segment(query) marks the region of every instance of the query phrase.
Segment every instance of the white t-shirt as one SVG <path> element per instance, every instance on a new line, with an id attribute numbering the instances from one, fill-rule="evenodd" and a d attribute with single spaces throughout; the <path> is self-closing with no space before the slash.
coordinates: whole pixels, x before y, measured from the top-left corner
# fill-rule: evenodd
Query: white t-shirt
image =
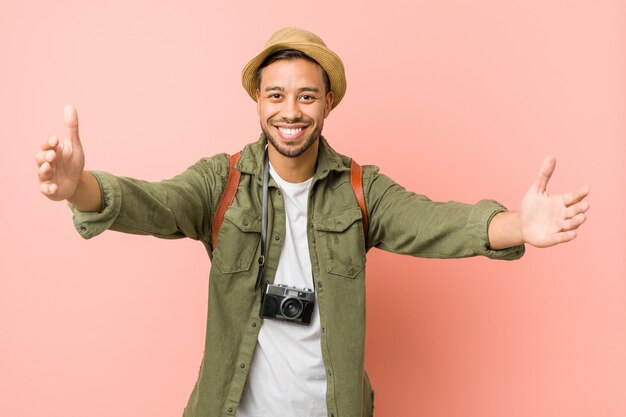
<path id="1" fill-rule="evenodd" d="M 248 377 L 236 417 L 327 417 L 326 400 L 326 376 L 322 357 L 320 339 L 320 323 L 317 297 L 310 325 L 306 326 L 277 320 L 265 319 L 262 324 Z M 299 183 L 290 183 L 283 180 L 270 165 L 270 174 L 278 184 L 284 197 L 286 217 L 286 233 L 275 278 L 274 284 L 283 284 L 299 288 L 314 289 L 307 237 L 307 209 L 309 189 L 312 179 Z"/>

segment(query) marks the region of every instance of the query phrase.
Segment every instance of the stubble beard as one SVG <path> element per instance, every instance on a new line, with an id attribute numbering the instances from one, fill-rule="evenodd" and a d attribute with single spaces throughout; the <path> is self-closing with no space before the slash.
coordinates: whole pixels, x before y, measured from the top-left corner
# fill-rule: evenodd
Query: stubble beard
<path id="1" fill-rule="evenodd" d="M 305 153 L 321 136 L 322 127 L 318 125 L 314 130 L 307 135 L 302 143 L 295 145 L 286 145 L 280 142 L 273 135 L 269 133 L 265 127 L 261 123 L 261 128 L 265 136 L 271 145 L 283 156 L 290 158 L 295 158 Z"/>

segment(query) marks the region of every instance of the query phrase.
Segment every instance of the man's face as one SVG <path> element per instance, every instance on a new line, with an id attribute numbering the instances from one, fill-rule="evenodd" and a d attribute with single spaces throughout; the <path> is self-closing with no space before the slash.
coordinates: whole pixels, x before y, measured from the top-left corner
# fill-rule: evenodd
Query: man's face
<path id="1" fill-rule="evenodd" d="M 322 68 L 317 64 L 301 58 L 277 60 L 263 69 L 260 87 L 257 91 L 257 106 L 261 127 L 271 145 L 282 155 L 288 157 L 297 157 L 308 151 L 317 150 L 312 145 L 317 143 L 322 131 L 324 119 L 329 115 L 334 97 L 333 93 L 325 91 Z"/>

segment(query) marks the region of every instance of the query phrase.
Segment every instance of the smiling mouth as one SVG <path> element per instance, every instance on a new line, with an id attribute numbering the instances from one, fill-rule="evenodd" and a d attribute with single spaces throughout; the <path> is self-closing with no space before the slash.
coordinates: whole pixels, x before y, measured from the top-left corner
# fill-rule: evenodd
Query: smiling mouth
<path id="1" fill-rule="evenodd" d="M 287 139 L 291 140 L 299 138 L 302 134 L 304 130 L 307 127 L 289 128 L 284 127 L 280 127 L 276 126 L 277 130 L 278 130 L 279 134 L 283 139 Z"/>

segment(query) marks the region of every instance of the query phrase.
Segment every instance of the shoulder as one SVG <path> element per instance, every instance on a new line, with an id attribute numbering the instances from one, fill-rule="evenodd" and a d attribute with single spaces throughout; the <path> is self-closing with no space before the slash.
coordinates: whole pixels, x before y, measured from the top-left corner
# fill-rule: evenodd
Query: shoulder
<path id="1" fill-rule="evenodd" d="M 228 180 L 229 174 L 229 161 L 230 155 L 224 153 L 221 153 L 210 156 L 201 158 L 188 168 L 182 175 L 178 176 L 179 180 L 187 182 L 191 184 L 201 192 L 209 197 L 211 201 L 215 200 L 221 195 Z"/>
<path id="2" fill-rule="evenodd" d="M 189 169 L 195 171 L 203 176 L 215 176 L 225 178 L 228 176 L 229 170 L 229 161 L 230 155 L 225 153 L 221 153 L 212 156 L 204 157 L 195 162 Z"/>
<path id="3" fill-rule="evenodd" d="M 364 182 L 367 178 L 367 180 L 371 180 L 376 177 L 380 174 L 380 169 L 378 166 L 374 165 L 364 165 L 362 166 Z"/>

